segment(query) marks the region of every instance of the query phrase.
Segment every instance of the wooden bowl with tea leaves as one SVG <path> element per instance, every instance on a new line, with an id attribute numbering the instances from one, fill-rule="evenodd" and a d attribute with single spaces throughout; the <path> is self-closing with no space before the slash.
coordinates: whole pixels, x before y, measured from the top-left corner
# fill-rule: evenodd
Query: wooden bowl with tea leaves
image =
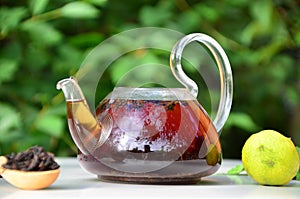
<path id="1" fill-rule="evenodd" d="M 42 147 L 34 146 L 25 151 L 16 154 L 12 153 L 11 155 L 5 156 L 0 156 L 0 175 L 8 182 L 14 186 L 18 188 L 28 190 L 32 190 L 43 189 L 51 185 L 58 178 L 60 171 L 60 167 L 54 160 L 53 154 L 44 151 Z"/>

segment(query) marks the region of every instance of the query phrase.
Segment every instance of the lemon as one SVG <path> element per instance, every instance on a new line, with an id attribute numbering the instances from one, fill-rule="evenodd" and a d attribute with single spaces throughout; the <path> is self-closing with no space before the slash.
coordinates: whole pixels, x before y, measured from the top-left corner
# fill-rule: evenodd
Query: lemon
<path id="1" fill-rule="evenodd" d="M 286 184 L 294 177 L 295 177 L 299 169 L 300 160 L 295 146 L 291 140 L 283 135 L 273 130 L 264 130 L 254 134 L 249 137 L 243 147 L 242 152 L 242 162 L 245 170 L 250 177 L 260 184 L 265 185 L 282 185 Z"/>

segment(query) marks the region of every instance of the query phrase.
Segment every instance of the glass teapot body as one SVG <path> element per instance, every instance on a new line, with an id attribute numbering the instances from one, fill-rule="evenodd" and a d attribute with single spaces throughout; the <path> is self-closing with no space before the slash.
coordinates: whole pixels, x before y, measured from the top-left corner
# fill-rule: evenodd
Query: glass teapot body
<path id="1" fill-rule="evenodd" d="M 221 148 L 219 140 L 219 134 L 230 112 L 232 100 L 233 83 L 231 69 L 227 56 L 219 44 L 209 36 L 197 32 L 184 37 L 177 42 L 171 51 L 170 62 L 171 70 L 174 76 L 185 88 L 134 88 L 116 87 L 97 107 L 95 113 L 90 110 L 86 100 L 76 80 L 71 77 L 57 82 L 57 88 L 63 91 L 66 101 L 67 107 L 68 123 L 71 135 L 78 149 L 78 159 L 84 169 L 96 175 L 103 180 L 142 183 L 165 184 L 190 184 L 197 183 L 201 177 L 210 175 L 217 171 L 221 164 L 222 158 Z M 201 43 L 210 51 L 219 69 L 220 74 L 221 92 L 218 110 L 213 122 L 196 99 L 198 92 L 198 88 L 195 82 L 184 73 L 181 66 L 181 58 L 184 47 L 194 41 Z"/>
<path id="2" fill-rule="evenodd" d="M 220 167 L 221 161 L 221 148 L 217 132 L 211 120 L 203 108 L 187 89 L 179 88 L 115 88 L 113 92 L 103 100 L 98 106 L 96 110 L 96 116 L 101 124 L 108 114 L 113 124 L 105 142 L 88 154 L 84 154 L 79 150 L 78 157 L 80 164 L 87 170 L 97 175 L 101 179 L 145 183 L 194 183 L 204 176 L 212 174 Z M 68 121 L 72 121 L 71 117 Z"/>

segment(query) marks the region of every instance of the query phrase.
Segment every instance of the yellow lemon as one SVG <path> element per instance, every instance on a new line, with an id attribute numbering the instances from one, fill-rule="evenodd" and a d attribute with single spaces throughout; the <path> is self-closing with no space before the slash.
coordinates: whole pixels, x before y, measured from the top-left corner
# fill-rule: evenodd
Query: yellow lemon
<path id="1" fill-rule="evenodd" d="M 242 162 L 245 170 L 249 176 L 260 184 L 265 185 L 283 185 L 288 183 L 297 173 L 299 169 L 300 162 L 298 153 L 294 144 L 290 139 L 279 133 L 273 130 L 264 130 L 254 134 L 249 137 L 243 147 L 242 152 Z"/>

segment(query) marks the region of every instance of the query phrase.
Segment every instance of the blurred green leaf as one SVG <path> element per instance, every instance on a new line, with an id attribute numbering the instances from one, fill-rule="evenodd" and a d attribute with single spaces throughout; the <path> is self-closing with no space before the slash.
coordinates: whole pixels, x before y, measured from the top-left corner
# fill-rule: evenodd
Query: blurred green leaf
<path id="1" fill-rule="evenodd" d="M 180 25 L 180 29 L 183 30 L 185 31 L 183 32 L 191 32 L 199 26 L 200 26 L 201 22 L 201 17 L 200 19 L 199 13 L 194 10 L 190 10 L 188 11 L 183 13 L 182 15 L 178 16 L 178 21 L 176 21 L 175 26 L 176 26 Z"/>
<path id="2" fill-rule="evenodd" d="M 261 26 L 261 24 L 257 23 L 258 22 L 254 21 L 252 22 L 245 28 L 241 34 L 241 41 L 246 45 L 252 44 L 251 43 L 252 41 L 255 36 L 256 35 L 260 32 Z"/>
<path id="3" fill-rule="evenodd" d="M 157 26 L 161 25 L 171 17 L 172 15 L 169 8 L 170 8 L 171 4 L 166 1 L 163 1 L 161 4 L 155 7 L 153 6 L 147 6 L 143 7 L 140 13 L 140 19 L 142 24 L 146 26 Z"/>
<path id="4" fill-rule="evenodd" d="M 26 16 L 27 12 L 26 8 L 24 7 L 18 7 L 12 8 L 4 7 L 0 7 L 0 28 L 1 34 L 2 36 L 6 36 L 8 33 L 10 31 L 16 28 L 23 18 Z"/>
<path id="5" fill-rule="evenodd" d="M 235 112 L 231 113 L 226 123 L 226 126 L 234 126 L 238 127 L 242 129 L 246 132 L 254 132 L 258 130 L 259 128 L 257 124 L 255 124 L 251 117 L 248 114 L 239 112 Z"/>
<path id="6" fill-rule="evenodd" d="M 228 4 L 238 7 L 248 6 L 249 2 L 248 0 L 227 0 L 225 1 L 227 5 Z"/>
<path id="7" fill-rule="evenodd" d="M 35 45 L 31 45 L 27 47 L 24 53 L 23 63 L 24 62 L 28 67 L 29 65 L 32 67 L 32 71 L 39 72 L 42 68 L 47 67 L 47 65 L 49 62 L 49 54 L 47 51 L 47 50 L 39 48 Z"/>
<path id="8" fill-rule="evenodd" d="M 44 12 L 48 4 L 49 0 L 30 0 L 29 3 L 31 9 L 32 15 L 35 15 L 40 14 Z"/>
<path id="9" fill-rule="evenodd" d="M 13 60 L 19 62 L 21 61 L 22 57 L 22 44 L 17 40 L 15 40 L 8 43 L 3 43 L 3 44 L 0 49 L 0 59 L 4 59 Z"/>
<path id="10" fill-rule="evenodd" d="M 271 26 L 272 20 L 272 13 L 273 9 L 272 4 L 274 3 L 270 0 L 263 0 L 265 1 L 255 0 L 257 1 L 253 1 L 250 6 L 250 10 L 253 16 L 259 23 L 261 28 L 268 28 Z"/>
<path id="11" fill-rule="evenodd" d="M 22 25 L 22 29 L 27 32 L 29 33 L 30 37 L 33 42 L 36 42 L 36 44 L 48 46 L 54 45 L 61 41 L 62 39 L 62 34 L 56 29 L 52 25 L 45 22 L 41 22 L 29 21 Z"/>
<path id="12" fill-rule="evenodd" d="M 289 87 L 285 89 L 286 98 L 286 102 L 293 107 L 297 105 L 300 100 L 300 98 L 298 90 L 294 87 Z"/>
<path id="13" fill-rule="evenodd" d="M 98 6 L 102 6 L 106 4 L 107 2 L 107 0 L 85 0 L 90 3 Z"/>
<path id="14" fill-rule="evenodd" d="M 20 125 L 21 119 L 20 115 L 17 110 L 13 107 L 9 105 L 4 103 L 0 103 L 0 134 L 8 133 L 15 128 L 18 128 Z M 0 138 L 1 140 L 3 136 L 0 136 Z"/>
<path id="15" fill-rule="evenodd" d="M 99 15 L 100 11 L 95 7 L 88 3 L 81 1 L 76 1 L 67 4 L 61 8 L 61 14 L 63 17 L 72 18 L 95 18 Z"/>
<path id="16" fill-rule="evenodd" d="M 100 42 L 104 40 L 104 35 L 100 33 L 96 32 L 87 32 L 89 33 L 85 33 L 69 38 L 70 39 L 70 43 L 74 45 L 82 48 L 93 47 L 97 46 Z"/>
<path id="17" fill-rule="evenodd" d="M 300 44 L 300 28 L 297 28 L 299 29 L 295 31 L 295 40 L 298 47 Z"/>
<path id="18" fill-rule="evenodd" d="M 250 9 L 253 19 L 244 30 L 242 34 L 243 41 L 247 44 L 249 44 L 256 35 L 259 35 L 266 32 L 271 26 L 272 20 L 271 22 L 272 16 L 272 8 L 271 4 L 269 0 L 265 0 L 267 1 L 255 1 L 250 5 Z"/>
<path id="19" fill-rule="evenodd" d="M 13 75 L 14 75 L 18 67 L 18 62 L 17 60 L 7 59 L 1 59 L 0 57 L 0 86 L 2 82 L 11 80 L 12 78 L 13 80 Z"/>
<path id="20" fill-rule="evenodd" d="M 296 180 L 300 180 L 300 171 L 298 171 L 296 175 Z"/>
<path id="21" fill-rule="evenodd" d="M 38 119 L 35 124 L 36 128 L 41 131 L 46 133 L 57 138 L 60 138 L 62 135 L 64 127 L 64 122 L 60 116 L 49 114 L 45 114 L 38 118 Z"/>
<path id="22" fill-rule="evenodd" d="M 214 8 L 208 5 L 202 4 L 200 4 L 195 8 L 197 12 L 201 15 L 203 19 L 208 21 L 210 22 L 214 22 L 219 18 L 219 14 L 217 10 Z"/>
<path id="23" fill-rule="evenodd" d="M 22 137 L 21 131 L 22 127 L 22 121 L 20 113 L 18 112 L 16 108 L 8 104 L 0 102 L 0 154 L 6 151 L 5 148 L 10 149 L 10 146 L 11 148 L 13 142 L 16 141 Z"/>
<path id="24" fill-rule="evenodd" d="M 128 73 L 133 72 L 135 71 L 130 71 L 133 69 L 144 64 L 150 64 L 159 63 L 159 59 L 154 54 L 149 51 L 145 50 L 139 50 L 134 53 L 128 54 L 115 61 L 111 68 L 111 77 L 114 83 L 117 84 L 117 82 L 121 80 L 123 76 L 127 74 Z M 138 75 L 140 76 L 135 78 L 144 79 L 148 77 L 152 74 L 151 69 L 152 68 L 147 68 L 147 72 L 145 72 L 141 74 Z M 129 83 L 131 82 L 127 82 L 125 83 Z M 137 85 L 135 86 L 139 86 L 141 85 Z"/>
<path id="25" fill-rule="evenodd" d="M 53 61 L 53 70 L 56 72 L 62 72 L 69 71 L 73 69 L 78 69 L 80 65 L 84 58 L 82 52 L 77 49 L 73 46 L 65 44 L 60 47 L 57 52 L 57 56 Z"/>

